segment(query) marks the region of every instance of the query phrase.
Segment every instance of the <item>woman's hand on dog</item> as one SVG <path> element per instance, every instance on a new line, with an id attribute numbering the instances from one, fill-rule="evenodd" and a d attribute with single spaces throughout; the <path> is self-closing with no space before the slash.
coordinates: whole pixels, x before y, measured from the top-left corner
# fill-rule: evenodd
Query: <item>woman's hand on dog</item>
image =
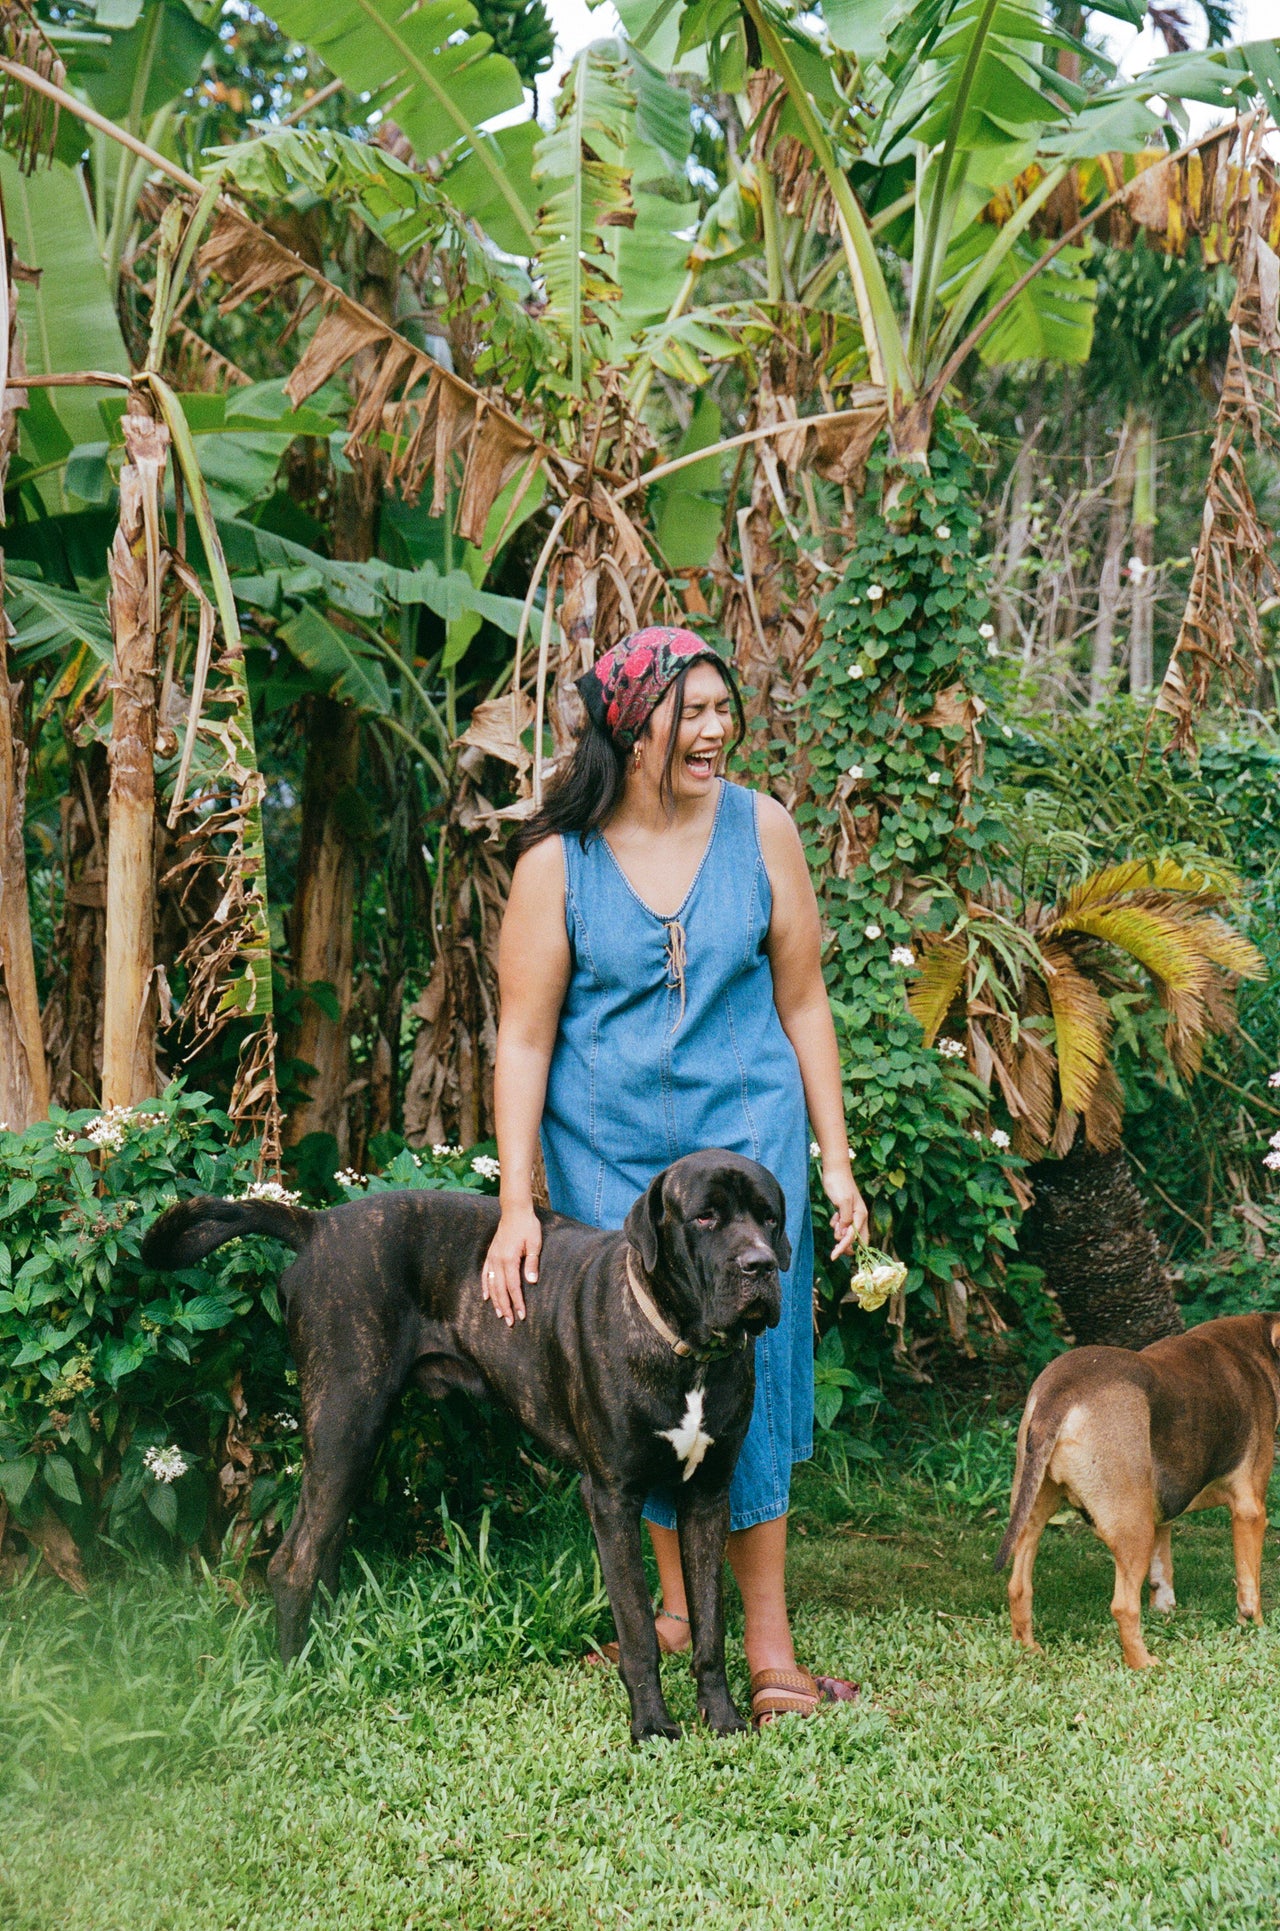
<path id="1" fill-rule="evenodd" d="M 823 1188 L 834 1209 L 831 1222 L 835 1243 L 830 1257 L 834 1260 L 849 1252 L 855 1240 L 866 1242 L 869 1237 L 869 1219 L 867 1207 L 847 1162 L 843 1167 L 830 1170 L 823 1166 Z"/>
<path id="2" fill-rule="evenodd" d="M 482 1269 L 482 1296 L 490 1301 L 496 1315 L 510 1326 L 514 1319 L 524 1320 L 526 1312 L 521 1282 L 533 1283 L 537 1281 L 539 1256 L 542 1242 L 542 1227 L 533 1205 L 505 1207 Z"/>

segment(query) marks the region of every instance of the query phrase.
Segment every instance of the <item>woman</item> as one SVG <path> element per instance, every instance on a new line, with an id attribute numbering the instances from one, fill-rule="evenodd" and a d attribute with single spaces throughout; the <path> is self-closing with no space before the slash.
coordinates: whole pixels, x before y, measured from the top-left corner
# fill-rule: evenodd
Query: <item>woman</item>
<path id="1" fill-rule="evenodd" d="M 600 1227 L 616 1228 L 657 1171 L 687 1152 L 718 1146 L 760 1160 L 783 1184 L 794 1261 L 783 1281 L 783 1320 L 756 1342 L 756 1404 L 732 1482 L 729 1558 L 741 1591 L 756 1722 L 855 1694 L 850 1685 L 797 1670 L 783 1588 L 790 1465 L 813 1452 L 812 1259 L 807 1115 L 820 1148 L 838 1256 L 867 1231 L 866 1210 L 851 1171 L 836 1038 L 820 967 L 819 915 L 798 832 L 781 804 L 724 780 L 720 768 L 745 735 L 741 700 L 730 669 L 690 631 L 650 628 L 613 647 L 579 683 L 589 718 L 572 758 L 514 844 L 518 856 L 499 951 L 501 1010 L 494 1088 L 503 1213 L 485 1264 L 484 1293 L 502 1320 L 524 1318 L 522 1283 L 536 1281 L 541 1233 L 531 1194 L 539 1127 L 552 1207 Z M 674 1653 L 690 1640 L 672 1497 L 658 1494 L 644 1506 L 661 1577 L 660 1648 Z"/>

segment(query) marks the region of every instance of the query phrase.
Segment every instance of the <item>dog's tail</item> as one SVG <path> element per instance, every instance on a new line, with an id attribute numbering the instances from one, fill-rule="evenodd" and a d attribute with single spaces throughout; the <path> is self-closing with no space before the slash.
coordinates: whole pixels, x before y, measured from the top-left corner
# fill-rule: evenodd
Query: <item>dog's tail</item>
<path id="1" fill-rule="evenodd" d="M 235 1201 L 200 1195 L 180 1202 L 163 1213 L 144 1236 L 141 1252 L 144 1265 L 161 1271 L 191 1266 L 233 1238 L 249 1234 L 265 1234 L 298 1251 L 306 1245 L 313 1233 L 317 1216 L 309 1210 L 280 1202 L 258 1199 Z"/>
<path id="2" fill-rule="evenodd" d="M 1050 1404 L 1041 1402 L 1028 1423 L 1020 1457 L 1020 1467 L 1016 1478 L 1009 1524 L 993 1564 L 997 1573 L 1004 1568 L 1028 1519 L 1044 1478 L 1057 1437 L 1060 1415 L 1050 1412 Z"/>

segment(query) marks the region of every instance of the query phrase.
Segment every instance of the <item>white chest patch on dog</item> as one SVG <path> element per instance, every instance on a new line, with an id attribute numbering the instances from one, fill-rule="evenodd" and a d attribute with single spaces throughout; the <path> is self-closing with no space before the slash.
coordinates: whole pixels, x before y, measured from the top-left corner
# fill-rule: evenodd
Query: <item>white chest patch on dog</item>
<path id="1" fill-rule="evenodd" d="M 705 1395 L 701 1388 L 695 1388 L 687 1394 L 685 1414 L 679 1424 L 668 1430 L 656 1431 L 659 1437 L 668 1441 L 683 1466 L 683 1478 L 686 1482 L 697 1469 L 714 1439 L 702 1429 Z"/>

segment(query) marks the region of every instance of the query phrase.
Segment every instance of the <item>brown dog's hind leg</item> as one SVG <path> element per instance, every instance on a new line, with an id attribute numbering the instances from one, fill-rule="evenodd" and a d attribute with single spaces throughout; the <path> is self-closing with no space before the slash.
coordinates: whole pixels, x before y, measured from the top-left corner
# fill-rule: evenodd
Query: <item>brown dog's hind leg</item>
<path id="1" fill-rule="evenodd" d="M 1037 1654 L 1041 1647 L 1033 1637 L 1032 1605 L 1033 1597 L 1032 1578 L 1040 1539 L 1048 1521 L 1061 1505 L 1064 1497 L 1064 1489 L 1046 1476 L 1042 1482 L 1025 1525 L 1015 1545 L 1008 1587 L 1008 1593 L 1014 1642 Z"/>
<path id="2" fill-rule="evenodd" d="M 1263 1622 L 1260 1593 L 1261 1564 L 1267 1521 L 1264 1486 L 1262 1498 L 1256 1495 L 1249 1473 L 1242 1471 L 1239 1483 L 1230 1497 L 1231 1520 L 1237 1591 L 1237 1611 L 1239 1620 L 1261 1626 Z"/>
<path id="3" fill-rule="evenodd" d="M 1150 1571 L 1155 1545 L 1155 1522 L 1149 1498 L 1133 1498 L 1133 1506 L 1108 1508 L 1104 1519 L 1094 1516 L 1095 1530 L 1114 1556 L 1116 1581 L 1110 1610 L 1116 1623 L 1126 1664 L 1133 1669 L 1148 1669 L 1157 1663 L 1146 1647 L 1141 1628 L 1142 1586 Z"/>
<path id="4" fill-rule="evenodd" d="M 1150 1589 L 1150 1609 L 1165 1613 L 1170 1612 L 1176 1607 L 1170 1524 L 1158 1526 L 1148 1573 Z"/>

